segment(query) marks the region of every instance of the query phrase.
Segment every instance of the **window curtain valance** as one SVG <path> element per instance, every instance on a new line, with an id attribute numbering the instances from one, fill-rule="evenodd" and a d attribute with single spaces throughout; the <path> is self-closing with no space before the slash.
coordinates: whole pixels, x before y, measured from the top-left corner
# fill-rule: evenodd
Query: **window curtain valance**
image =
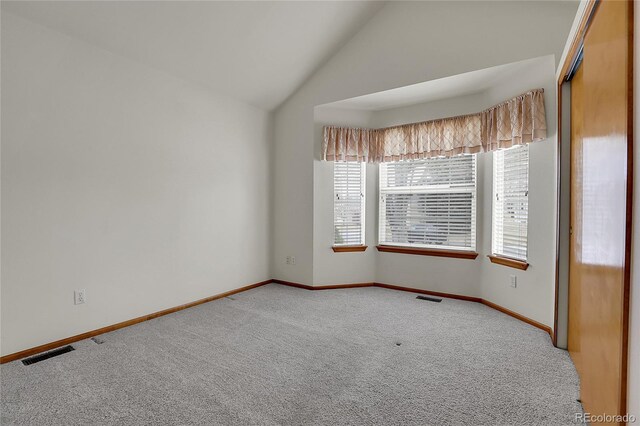
<path id="1" fill-rule="evenodd" d="M 368 129 L 324 126 L 323 159 L 329 161 L 385 162 L 416 159 L 491 151 L 546 139 L 546 125 L 543 89 L 535 89 L 508 100 L 479 113 L 378 129 Z"/>

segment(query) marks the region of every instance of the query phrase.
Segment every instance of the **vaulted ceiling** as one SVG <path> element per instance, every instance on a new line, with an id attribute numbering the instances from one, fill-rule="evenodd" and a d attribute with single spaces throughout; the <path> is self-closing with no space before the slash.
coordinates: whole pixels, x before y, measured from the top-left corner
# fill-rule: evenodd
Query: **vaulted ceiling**
<path id="1" fill-rule="evenodd" d="M 383 2 L 352 1 L 336 2 L 267 2 L 115 1 L 2 1 L 2 12 L 9 12 L 77 38 L 119 55 L 144 63 L 253 105 L 269 110 L 275 108 L 289 96 L 326 60 L 367 22 L 382 7 Z"/>

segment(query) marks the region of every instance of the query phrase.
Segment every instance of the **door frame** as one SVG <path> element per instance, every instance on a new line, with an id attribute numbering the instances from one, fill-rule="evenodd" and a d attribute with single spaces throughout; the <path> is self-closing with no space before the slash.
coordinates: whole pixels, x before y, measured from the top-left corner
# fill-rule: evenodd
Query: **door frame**
<path id="1" fill-rule="evenodd" d="M 634 25 L 634 0 L 626 0 L 630 6 L 628 56 L 629 60 L 627 73 L 628 83 L 627 107 L 629 119 L 627 125 L 627 180 L 625 246 L 623 302 L 623 319 L 622 356 L 623 376 L 621 380 L 623 404 L 627 403 L 627 393 L 629 330 L 629 310 L 631 274 L 631 258 L 633 199 L 633 117 L 633 86 L 634 46 L 633 41 Z M 562 89 L 564 83 L 570 81 L 573 72 L 579 62 L 584 42 L 584 38 L 596 12 L 601 0 L 588 0 L 576 32 L 572 40 L 566 57 L 561 67 L 557 82 L 557 171 L 556 230 L 555 306 L 552 343 L 557 347 L 558 326 L 560 271 L 560 254 L 561 182 L 561 158 L 563 140 L 562 133 L 562 112 L 563 108 Z M 571 143 L 568 136 L 564 143 Z"/>

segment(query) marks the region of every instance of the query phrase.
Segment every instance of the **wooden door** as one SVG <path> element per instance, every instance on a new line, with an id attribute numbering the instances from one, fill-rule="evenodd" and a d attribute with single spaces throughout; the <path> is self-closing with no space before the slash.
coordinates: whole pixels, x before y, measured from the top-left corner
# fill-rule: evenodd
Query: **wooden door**
<path id="1" fill-rule="evenodd" d="M 631 60 L 632 51 L 631 32 L 632 2 L 620 1 L 601 1 L 584 37 L 584 56 L 582 64 L 572 80 L 571 183 L 571 223 L 569 303 L 569 350 L 579 373 L 581 385 L 581 398 L 585 411 L 595 415 L 603 414 L 622 415 L 626 413 L 626 397 L 628 306 L 630 251 L 632 114 Z"/>

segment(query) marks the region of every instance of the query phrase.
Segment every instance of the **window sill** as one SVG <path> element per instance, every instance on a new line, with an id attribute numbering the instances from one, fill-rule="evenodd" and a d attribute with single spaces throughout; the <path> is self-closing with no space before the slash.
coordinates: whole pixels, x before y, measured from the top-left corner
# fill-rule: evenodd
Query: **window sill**
<path id="1" fill-rule="evenodd" d="M 362 252 L 366 250 L 368 246 L 364 245 L 358 245 L 356 246 L 332 246 L 333 251 L 338 253 L 349 252 Z"/>
<path id="2" fill-rule="evenodd" d="M 496 255 L 487 255 L 492 263 L 499 264 L 505 266 L 522 270 L 527 270 L 529 265 L 527 262 L 520 260 L 510 258 Z"/>
<path id="3" fill-rule="evenodd" d="M 388 252 L 406 254 L 419 255 L 454 258 L 467 259 L 476 259 L 479 253 L 475 252 L 458 250 L 450 250 L 440 249 L 424 248 L 406 247 L 400 246 L 378 245 L 377 250 L 381 252 Z"/>

